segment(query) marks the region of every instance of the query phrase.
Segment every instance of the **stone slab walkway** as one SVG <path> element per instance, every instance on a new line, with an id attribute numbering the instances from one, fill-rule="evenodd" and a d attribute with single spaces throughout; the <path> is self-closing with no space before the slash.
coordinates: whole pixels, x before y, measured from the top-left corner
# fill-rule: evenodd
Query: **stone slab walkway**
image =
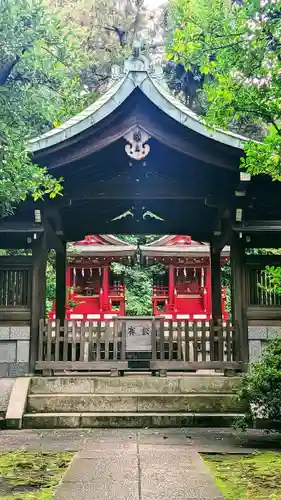
<path id="1" fill-rule="evenodd" d="M 198 453 L 253 453 L 258 449 L 281 450 L 280 435 L 269 435 L 257 430 L 251 430 L 244 434 L 236 434 L 232 429 L 178 428 L 176 429 L 81 429 L 0 431 L 0 452 L 17 451 L 59 452 L 64 451 L 78 452 L 55 496 L 55 500 L 89 499 L 96 500 L 221 500 L 212 478 Z"/>
<path id="2" fill-rule="evenodd" d="M 0 452 L 19 450 L 40 451 L 45 452 L 68 451 L 77 452 L 94 443 L 113 442 L 117 444 L 126 442 L 158 446 L 181 446 L 202 453 L 235 453 L 240 454 L 253 452 L 257 449 L 280 450 L 281 446 L 280 434 L 269 435 L 259 430 L 251 430 L 245 433 L 236 434 L 232 429 L 226 428 L 179 428 L 173 429 L 94 429 L 28 430 L 4 430 L 0 431 Z"/>
<path id="3" fill-rule="evenodd" d="M 155 446 L 151 444 L 108 442 L 90 443 L 76 455 L 55 495 L 53 500 L 76 500 L 81 497 L 85 500 L 223 500 L 208 469 L 198 453 L 182 446 Z"/>

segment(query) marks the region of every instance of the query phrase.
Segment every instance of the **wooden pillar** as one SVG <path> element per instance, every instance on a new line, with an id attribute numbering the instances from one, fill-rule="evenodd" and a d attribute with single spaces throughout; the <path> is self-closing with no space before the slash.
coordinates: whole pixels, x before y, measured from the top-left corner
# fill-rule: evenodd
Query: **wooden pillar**
<path id="1" fill-rule="evenodd" d="M 64 241 L 61 248 L 56 250 L 56 318 L 61 320 L 61 324 L 63 324 L 65 317 L 66 293 L 66 242 Z"/>
<path id="2" fill-rule="evenodd" d="M 46 280 L 46 274 L 47 252 L 45 236 L 43 234 L 39 239 L 35 241 L 32 250 L 33 262 L 31 288 L 31 309 L 30 332 L 29 370 L 30 374 L 34 372 L 35 363 L 38 357 L 38 347 L 39 325 L 39 320 L 45 318 L 45 302 Z"/>
<path id="3" fill-rule="evenodd" d="M 169 281 L 168 292 L 169 308 L 171 308 L 172 310 L 174 303 L 174 286 L 175 286 L 174 282 L 175 282 L 174 278 L 175 268 L 173 264 L 169 264 Z"/>
<path id="4" fill-rule="evenodd" d="M 211 244 L 210 250 L 211 270 L 211 292 L 212 314 L 212 318 L 215 325 L 221 324 L 222 317 L 221 298 L 221 252 L 217 249 Z"/>
<path id="5" fill-rule="evenodd" d="M 205 284 L 204 289 L 205 287 L 204 294 L 205 298 L 204 299 L 204 312 L 208 312 L 206 313 L 209 314 L 211 313 L 211 279 L 210 268 L 208 265 L 208 268 L 205 268 Z"/>
<path id="6" fill-rule="evenodd" d="M 109 308 L 109 266 L 107 265 L 103 267 L 102 283 L 103 295 L 103 308 L 106 310 L 110 309 Z"/>
<path id="7" fill-rule="evenodd" d="M 245 247 L 243 240 L 239 239 L 237 235 L 234 235 L 232 242 L 231 249 L 232 291 L 232 321 L 237 327 L 235 354 L 236 359 L 241 361 L 248 362 L 249 358 L 248 335 L 247 312 L 246 287 Z"/>

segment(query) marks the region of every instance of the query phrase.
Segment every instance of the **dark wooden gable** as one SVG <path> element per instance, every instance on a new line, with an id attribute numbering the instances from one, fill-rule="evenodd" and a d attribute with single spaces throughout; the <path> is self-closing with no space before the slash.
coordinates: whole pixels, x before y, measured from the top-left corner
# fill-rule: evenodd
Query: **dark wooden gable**
<path id="1" fill-rule="evenodd" d="M 32 141 L 33 157 L 35 162 L 48 169 L 51 174 L 63 178 L 64 196 L 37 203 L 47 218 L 55 220 L 56 232 L 69 241 L 77 241 L 90 233 L 110 234 L 135 233 L 170 234 L 191 234 L 193 239 L 199 241 L 210 241 L 220 235 L 224 235 L 223 243 L 228 244 L 231 226 L 239 232 L 242 223 L 236 224 L 236 208 L 243 208 L 242 225 L 248 221 L 281 219 L 281 212 L 279 205 L 281 186 L 265 176 L 251 179 L 243 196 L 238 197 L 237 192 L 245 190 L 240 181 L 240 158 L 243 153 L 240 138 L 220 131 L 209 131 L 194 114 L 154 84 L 146 67 L 145 71 L 132 70 L 116 88 L 117 95 L 111 91 L 94 104 L 93 112 L 85 110 L 87 126 L 80 126 L 80 118 L 74 117 L 58 131 L 54 130 Z M 150 136 L 147 141 L 150 151 L 143 161 L 130 159 L 125 150 L 127 142 L 124 136 L 137 125 Z M 33 221 L 34 204 L 26 201 L 17 212 L 17 219 L 29 217 Z M 110 111 L 102 113 L 104 102 Z"/>
<path id="2" fill-rule="evenodd" d="M 96 232 L 124 233 L 135 232 L 164 232 L 183 233 L 187 227 L 189 233 L 209 239 L 216 224 L 218 207 L 226 205 L 233 197 L 233 186 L 239 179 L 239 151 L 200 135 L 178 123 L 156 107 L 140 90 L 136 89 L 118 109 L 96 125 L 73 137 L 51 147 L 34 154 L 34 160 L 43 166 L 47 166 L 51 174 L 64 177 L 64 197 L 54 202 L 59 208 L 63 221 L 64 231 L 68 239 L 78 239 L 95 229 Z M 151 137 L 148 142 L 150 146 L 150 152 L 143 162 L 131 160 L 125 152 L 126 142 L 122 136 L 135 124 L 141 126 Z M 156 214 L 160 218 L 142 217 L 146 212 Z M 118 220 L 117 217 L 130 210 L 134 213 Z"/>

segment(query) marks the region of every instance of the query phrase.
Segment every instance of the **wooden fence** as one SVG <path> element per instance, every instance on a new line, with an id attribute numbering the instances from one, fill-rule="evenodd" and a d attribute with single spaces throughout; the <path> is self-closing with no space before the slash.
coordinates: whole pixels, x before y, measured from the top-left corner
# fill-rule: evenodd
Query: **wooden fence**
<path id="1" fill-rule="evenodd" d="M 227 370 L 228 369 L 242 371 L 246 368 L 240 361 L 240 351 L 239 332 L 229 321 L 225 322 L 220 326 L 215 326 L 212 321 L 187 321 L 169 322 L 161 321 L 158 329 L 155 324 L 152 327 L 152 359 L 150 365 L 152 371 L 194 370 L 211 369 Z"/>
<path id="2" fill-rule="evenodd" d="M 31 291 L 32 269 L 32 258 L 29 256 L 0 256 L 0 321 L 12 323 L 14 322 L 23 322 L 23 324 L 30 321 L 31 303 Z"/>
<path id="3" fill-rule="evenodd" d="M 125 347 L 126 343 L 124 326 L 118 331 L 116 322 L 108 321 L 94 321 L 84 322 L 75 320 L 67 321 L 66 319 L 62 327 L 59 320 L 51 321 L 40 320 L 39 327 L 38 354 L 38 360 L 35 365 L 35 370 L 42 371 L 47 374 L 51 371 L 69 371 L 73 370 L 96 371 L 109 371 L 114 372 L 123 371 L 128 368 Z"/>
<path id="4" fill-rule="evenodd" d="M 39 325 L 38 358 L 34 369 L 45 372 L 82 370 L 87 371 L 110 371 L 114 373 L 123 372 L 128 369 L 128 359 L 134 343 L 130 322 L 125 319 L 114 320 L 81 322 L 76 320 L 66 321 L 61 327 L 59 319 L 56 322 L 41 320 Z M 148 319 L 144 321 L 143 331 L 133 332 L 137 335 L 151 335 L 151 342 L 147 342 L 150 360 L 150 369 L 152 373 L 170 371 L 190 371 L 202 369 L 237 370 L 242 371 L 245 367 L 240 361 L 240 353 L 239 333 L 229 321 L 220 326 L 214 326 L 212 321 L 167 321 L 163 319 L 155 318 L 149 321 L 150 328 L 147 327 Z M 141 343 L 136 336 L 136 354 Z"/>

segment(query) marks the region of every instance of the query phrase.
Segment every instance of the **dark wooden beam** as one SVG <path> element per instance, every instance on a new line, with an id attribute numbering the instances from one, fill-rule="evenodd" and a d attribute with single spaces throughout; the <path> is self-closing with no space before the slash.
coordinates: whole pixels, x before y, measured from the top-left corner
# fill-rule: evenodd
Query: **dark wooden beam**
<path id="1" fill-rule="evenodd" d="M 46 230 L 46 236 L 48 248 L 53 249 L 61 253 L 65 252 L 64 251 L 64 247 L 61 240 L 57 234 L 56 234 L 55 230 L 51 224 L 49 222 L 47 218 L 46 218 L 44 222 L 45 232 Z"/>
<path id="2" fill-rule="evenodd" d="M 93 194 L 88 196 L 87 193 L 84 195 L 74 196 L 66 199 L 65 201 L 70 201 L 74 203 L 81 200 L 97 200 L 101 199 L 114 200 L 133 200 L 137 198 L 145 200 L 149 199 L 172 200 L 196 200 L 204 202 L 205 198 L 204 193 L 202 196 L 198 196 L 185 193 L 169 192 L 161 192 L 156 190 L 155 192 L 149 188 L 144 190 L 131 190 L 126 193 L 117 191 L 118 187 L 116 185 L 115 193 L 104 192 Z"/>
<path id="3" fill-rule="evenodd" d="M 225 210 L 228 209 L 233 206 L 235 199 L 232 194 L 233 193 L 221 190 L 220 191 L 207 196 L 204 201 L 205 205 L 210 208 L 216 208 L 221 210 Z"/>
<path id="4" fill-rule="evenodd" d="M 233 320 L 237 328 L 236 341 L 236 355 L 239 361 L 248 362 L 249 357 L 248 336 L 247 311 L 247 303 L 246 276 L 245 253 L 245 248 L 243 240 L 239 239 L 237 235 L 233 235 L 231 247 L 231 262 L 232 278 L 231 282 L 232 286 L 232 312 Z"/>
<path id="5" fill-rule="evenodd" d="M 29 369 L 32 374 L 34 370 L 36 360 L 37 362 L 38 350 L 39 320 L 45 317 L 45 286 L 46 274 L 47 252 L 46 241 L 43 234 L 41 237 L 34 241 L 32 249 L 32 258 L 33 262 L 32 273 L 31 302 L 31 319 L 30 330 L 31 334 L 30 341 L 30 346 Z"/>
<path id="6" fill-rule="evenodd" d="M 43 225 L 39 224 L 31 223 L 27 221 L 10 222 L 6 221 L 8 222 L 4 222 L 0 223 L 0 233 L 7 234 L 13 233 L 14 234 L 19 234 L 24 233 L 28 234 L 33 233 L 39 234 L 43 232 L 45 230 L 44 229 Z"/>
<path id="7" fill-rule="evenodd" d="M 65 318 L 66 292 L 67 294 L 66 287 L 66 242 L 62 240 L 62 247 L 63 251 L 56 251 L 56 318 L 63 322 Z"/>
<path id="8" fill-rule="evenodd" d="M 233 225 L 233 231 L 236 233 L 249 233 L 247 234 L 254 233 L 264 233 L 281 232 L 281 220 L 257 220 L 253 221 L 245 221 L 244 223 L 238 224 L 237 223 Z"/>
<path id="9" fill-rule="evenodd" d="M 63 220 L 61 214 L 59 210 L 59 205 L 58 200 L 52 200 L 52 202 L 48 201 L 46 204 L 46 207 L 44 211 L 44 219 L 45 221 L 46 219 L 49 224 L 53 228 L 56 235 L 62 237 L 63 235 Z M 60 198 L 60 202 L 61 200 L 63 198 Z"/>
<path id="10" fill-rule="evenodd" d="M 232 198 L 220 190 L 215 193 L 210 197 L 208 195 L 209 184 L 185 188 L 183 186 L 184 181 L 183 179 L 176 183 L 167 181 L 162 182 L 162 178 L 157 182 L 147 179 L 146 182 L 131 182 L 117 183 L 105 182 L 91 186 L 85 186 L 82 190 L 79 186 L 73 187 L 66 187 L 66 191 L 64 197 L 58 200 L 61 206 L 66 206 L 81 200 L 85 201 L 96 200 L 134 200 L 135 198 L 146 199 L 154 199 L 169 200 L 174 199 L 183 200 L 200 201 L 207 206 L 214 207 L 224 206 L 228 207 Z"/>
<path id="11" fill-rule="evenodd" d="M 222 250 L 225 246 L 230 244 L 232 237 L 232 226 L 230 217 L 230 213 L 228 211 L 223 214 L 224 215 L 220 222 L 221 222 L 221 234 L 217 236 L 213 234 L 213 246 L 215 250 L 215 251 L 219 252 L 223 251 Z"/>
<path id="12" fill-rule="evenodd" d="M 252 266 L 255 268 L 261 267 L 259 268 L 264 269 L 264 267 L 268 265 L 272 266 L 276 266 L 280 267 L 281 265 L 281 255 L 272 254 L 269 254 L 265 255 L 245 255 L 245 261 L 247 265 L 248 266 Z"/>
<path id="13" fill-rule="evenodd" d="M 212 303 L 212 317 L 215 324 L 221 324 L 222 315 L 221 298 L 221 252 L 214 247 L 212 242 L 210 247 L 211 267 L 211 281 Z"/>

